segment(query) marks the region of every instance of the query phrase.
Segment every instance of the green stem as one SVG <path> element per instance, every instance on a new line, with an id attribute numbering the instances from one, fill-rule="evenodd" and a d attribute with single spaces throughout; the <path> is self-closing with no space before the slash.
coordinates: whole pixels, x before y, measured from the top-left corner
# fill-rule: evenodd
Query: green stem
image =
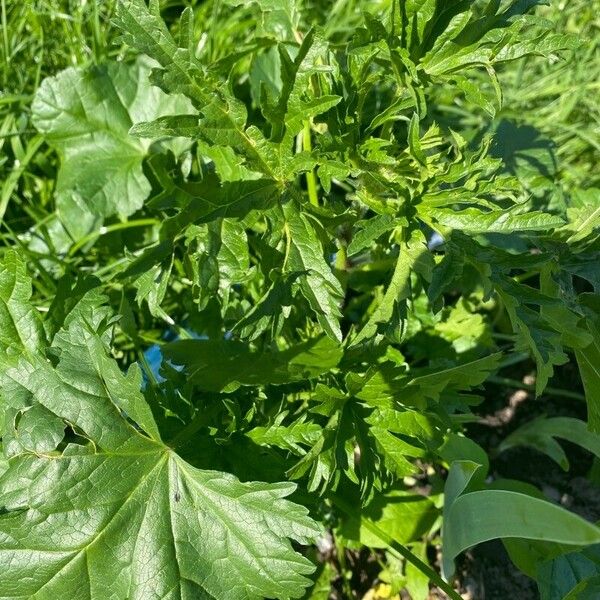
<path id="1" fill-rule="evenodd" d="M 374 523 L 362 515 L 360 515 L 360 522 L 372 533 L 385 543 L 392 554 L 395 554 L 397 558 L 403 558 L 412 564 L 424 574 L 428 577 L 430 581 L 443 591 L 453 600 L 462 600 L 461 596 L 433 569 L 414 554 L 406 547 L 400 544 L 394 540 Z M 336 494 L 332 498 L 333 504 L 339 508 L 351 518 L 357 518 L 356 510 Z"/>
<path id="2" fill-rule="evenodd" d="M 29 102 L 33 99 L 33 95 L 20 94 L 15 94 L 11 95 L 5 95 L 0 98 L 0 106 L 13 103 L 20 102 Z M 9 137 L 20 136 L 24 133 L 30 133 L 36 131 L 33 129 L 28 129 L 24 131 L 17 131 L 4 134 L 0 137 L 4 138 Z"/>
<path id="3" fill-rule="evenodd" d="M 523 362 L 530 359 L 530 355 L 526 353 L 516 353 L 505 358 L 499 365 L 498 368 L 501 369 Z M 515 336 L 510 336 L 511 340 Z"/>
<path id="4" fill-rule="evenodd" d="M 214 414 L 215 410 L 214 405 L 213 408 L 208 410 L 200 410 L 186 426 L 173 438 L 168 443 L 170 448 L 175 449 L 182 446 L 194 437 L 197 432 L 207 425 Z"/>
<path id="5" fill-rule="evenodd" d="M 101 42 L 101 34 L 99 13 L 98 6 L 98 2 L 93 2 L 93 32 L 92 41 L 93 47 L 94 61 L 96 64 L 100 63 L 103 57 L 102 55 L 104 46 Z"/>
<path id="6" fill-rule="evenodd" d="M 156 387 L 158 385 L 158 381 L 147 359 L 143 349 L 141 349 L 136 341 L 134 341 L 134 345 L 136 349 L 136 353 L 138 357 L 138 359 L 142 366 L 142 368 L 152 387 Z"/>
<path id="7" fill-rule="evenodd" d="M 101 236 L 115 231 L 128 229 L 138 227 L 158 226 L 160 223 L 157 219 L 147 218 L 146 219 L 142 219 L 113 224 L 108 226 L 104 226 L 88 234 L 71 247 L 68 254 L 72 256 L 85 245 Z"/>
<path id="8" fill-rule="evenodd" d="M 7 15 L 6 8 L 6 0 L 1 1 L 2 18 L 1 20 L 2 24 L 4 55 L 5 63 L 10 71 L 10 51 L 8 35 Z"/>
<path id="9" fill-rule="evenodd" d="M 504 385 L 511 388 L 517 389 L 521 389 L 529 391 L 535 391 L 536 385 L 526 384 L 520 381 L 504 377 L 496 376 L 492 376 L 487 379 L 487 381 L 500 385 Z M 568 390 L 561 389 L 548 386 L 545 388 L 543 393 L 550 396 L 579 400 L 577 401 L 585 401 L 585 396 L 579 393 Z"/>
<path id="10" fill-rule="evenodd" d="M 340 271 L 345 271 L 347 267 L 347 253 L 345 245 L 340 243 L 336 254 L 335 263 L 335 268 Z"/>
<path id="11" fill-rule="evenodd" d="M 517 283 L 521 283 L 535 276 L 539 275 L 539 270 L 533 270 L 529 271 L 513 277 L 513 280 L 517 282 Z"/>
<path id="12" fill-rule="evenodd" d="M 319 204 L 316 178 L 314 170 L 312 169 L 306 173 L 306 180 L 309 199 L 310 203 L 314 206 L 318 206 Z M 310 119 L 304 122 L 303 137 L 303 150 L 307 152 L 312 152 L 311 133 L 311 126 Z"/>
<path id="13" fill-rule="evenodd" d="M 501 341 L 505 341 L 514 342 L 516 338 L 516 334 L 509 334 L 497 333 L 495 332 L 491 334 L 493 338 Z"/>
<path id="14" fill-rule="evenodd" d="M 122 257 L 94 271 L 94 275 L 99 278 L 103 277 L 107 273 L 111 274 L 110 271 L 117 271 L 118 274 L 121 270 L 121 266 L 129 262 L 129 259 L 126 257 Z M 114 276 L 115 275 L 110 275 L 109 280 Z"/>

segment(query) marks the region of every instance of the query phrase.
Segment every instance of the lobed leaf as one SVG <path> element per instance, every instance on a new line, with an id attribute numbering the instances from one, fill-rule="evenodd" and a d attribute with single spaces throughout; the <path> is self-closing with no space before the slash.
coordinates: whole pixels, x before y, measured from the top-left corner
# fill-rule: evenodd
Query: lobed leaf
<path id="1" fill-rule="evenodd" d="M 9 455 L 8 468 L 0 479 L 4 497 L 0 526 L 0 563 L 5 574 L 0 583 L 0 595 L 7 598 L 48 598 L 64 595 L 70 598 L 189 598 L 196 597 L 235 598 L 299 598 L 313 568 L 310 562 L 292 549 L 287 536 L 306 544 L 320 531 L 304 509 L 284 499 L 296 488 L 290 484 L 243 483 L 226 473 L 196 469 L 162 443 L 152 413 L 140 391 L 141 378 L 135 369 L 123 375 L 97 332 L 106 328 L 105 312 L 96 305 L 84 303 L 85 307 L 58 331 L 49 345 L 40 340 L 36 348 L 29 348 L 14 339 L 2 339 L 0 354 L 5 450 Z M 10 305 L 25 315 L 33 314 L 25 292 L 29 281 L 24 276 L 21 296 Z M 23 263 L 12 253 L 4 262 L 2 274 L 16 268 L 22 273 Z M 14 283 L 4 276 L 0 282 L 2 297 L 9 295 Z M 28 331 L 27 318 L 16 324 L 20 337 Z M 2 330 L 11 324 L 11 313 L 2 314 Z M 5 418 L 21 409 L 21 419 Z"/>

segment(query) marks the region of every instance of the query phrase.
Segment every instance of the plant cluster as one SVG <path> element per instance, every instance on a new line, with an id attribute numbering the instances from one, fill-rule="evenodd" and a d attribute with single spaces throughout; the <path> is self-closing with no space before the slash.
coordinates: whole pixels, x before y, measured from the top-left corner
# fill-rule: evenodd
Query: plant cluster
<path id="1" fill-rule="evenodd" d="M 5 598 L 215 598 L 220 600 L 328 598 L 333 569 L 313 548 L 373 549 L 385 564 L 379 579 L 424 600 L 431 582 L 454 598 L 454 559 L 469 546 L 501 537 L 514 563 L 551 594 L 559 588 L 570 598 L 591 598 L 600 585 L 599 527 L 545 498 L 535 487 L 514 480 L 490 480 L 488 453 L 465 434 L 464 425 L 475 420 L 482 385 L 501 369 L 532 357 L 537 395 L 543 394 L 557 367 L 576 360 L 584 387 L 588 420 L 541 417 L 512 433 L 498 449 L 532 445 L 568 469 L 561 437 L 600 457 L 600 199 L 592 173 L 598 145 L 587 144 L 585 119 L 555 83 L 565 74 L 551 67 L 581 47 L 576 35 L 554 32 L 552 22 L 531 13 L 538 0 L 370 0 L 324 3 L 313 0 L 220 0 L 162 14 L 158 1 L 118 0 L 109 28 L 121 50 L 104 49 L 97 18 L 93 65 L 68 67 L 40 82 L 23 122 L 36 128 L 26 147 L 12 146 L 17 160 L 2 189 L 0 209 L 7 231 L 0 266 L 0 417 L 3 456 L 0 460 L 0 597 Z M 560 573 L 566 560 L 592 565 L 568 587 Z M 553 119 L 560 123 L 558 158 L 546 140 Z M 440 576 L 427 546 L 441 545 Z M 584 100 L 598 113 L 592 90 L 581 90 Z M 568 72 L 576 88 L 586 74 Z M 17 189 L 24 204 L 9 201 Z"/>

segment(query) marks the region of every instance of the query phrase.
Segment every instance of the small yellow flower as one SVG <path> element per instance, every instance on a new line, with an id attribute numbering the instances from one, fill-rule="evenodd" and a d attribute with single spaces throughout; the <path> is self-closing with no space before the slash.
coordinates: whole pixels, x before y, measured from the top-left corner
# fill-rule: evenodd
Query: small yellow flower
<path id="1" fill-rule="evenodd" d="M 377 585 L 373 588 L 368 591 L 363 598 L 363 600 L 400 600 L 400 595 L 391 596 L 392 590 L 391 585 L 382 583 Z"/>

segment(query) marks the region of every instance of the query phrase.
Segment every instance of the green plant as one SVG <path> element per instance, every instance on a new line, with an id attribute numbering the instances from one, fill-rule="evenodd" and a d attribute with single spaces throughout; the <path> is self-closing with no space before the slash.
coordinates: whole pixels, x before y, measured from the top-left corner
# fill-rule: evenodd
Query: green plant
<path id="1" fill-rule="evenodd" d="M 530 574 L 535 543 L 537 564 L 600 541 L 600 529 L 513 481 L 486 484 L 487 454 L 461 433 L 479 399 L 477 388 L 514 357 L 513 348 L 496 348 L 491 324 L 514 336 L 514 351 L 532 356 L 537 369 L 536 392 L 541 395 L 555 370 L 574 351 L 581 366 L 589 415 L 585 446 L 597 449 L 600 430 L 598 362 L 598 207 L 595 195 L 579 192 L 555 207 L 497 154 L 491 135 L 476 136 L 460 117 L 447 118 L 455 98 L 483 122 L 501 110 L 501 72 L 507 63 L 531 56 L 568 52 L 577 42 L 527 14 L 538 1 L 336 2 L 326 11 L 319 2 L 257 0 L 204 3 L 168 28 L 155 1 L 120 0 L 113 23 L 120 32 L 121 60 L 65 70 L 41 83 L 32 104 L 32 123 L 59 160 L 51 212 L 15 238 L 0 268 L 0 375 L 3 419 L 0 536 L 0 596 L 43 598 L 300 598 L 312 586 L 310 552 L 290 544 L 312 545 L 329 527 L 340 546 L 384 549 L 402 577 L 416 570 L 456 598 L 456 593 L 426 561 L 423 543 L 442 535 L 445 577 L 452 576 L 454 556 L 471 545 L 495 537 L 512 538 L 511 557 Z M 518 432 L 504 444 L 536 443 L 561 460 L 553 427 Z M 415 495 L 411 478 L 431 465 L 431 497 Z M 164 360 L 157 371 L 145 350 L 157 343 Z"/>

